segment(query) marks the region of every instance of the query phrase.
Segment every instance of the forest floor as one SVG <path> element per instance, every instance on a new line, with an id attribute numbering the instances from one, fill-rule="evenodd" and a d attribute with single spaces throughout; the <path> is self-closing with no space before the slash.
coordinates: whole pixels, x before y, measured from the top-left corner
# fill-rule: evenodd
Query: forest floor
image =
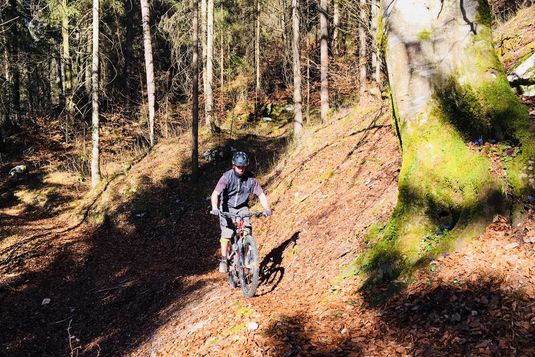
<path id="1" fill-rule="evenodd" d="M 377 98 L 367 97 L 357 109 L 342 109 L 325 124 L 310 127 L 298 145 L 290 140 L 290 124 L 283 121 L 257 123 L 230 138 L 226 130 L 215 140 L 201 139 L 201 149 L 230 146 L 248 151 L 254 159 L 252 166 L 272 203 L 273 217 L 254 220 L 254 233 L 259 245 L 261 261 L 261 283 L 255 298 L 245 299 L 239 289 L 230 289 L 226 276 L 217 272 L 219 236 L 218 220 L 209 215 L 209 196 L 221 174 L 228 168 L 228 159 L 214 162 L 201 161 L 201 176 L 197 183 L 188 175 L 190 146 L 189 135 L 160 142 L 149 154 L 109 168 L 106 182 L 88 196 L 86 182 L 61 168 L 62 154 L 72 149 L 61 144 L 61 133 L 35 129 L 20 143 L 22 156 L 13 155 L 13 160 L 0 162 L 0 172 L 4 178 L 14 163 L 33 162 L 27 175 L 5 179 L 0 186 L 0 356 L 114 355 L 153 356 L 209 355 L 272 356 L 314 355 L 397 356 L 460 355 L 535 356 L 535 204 L 526 202 L 524 219 L 513 222 L 501 216 L 478 238 L 460 243 L 456 250 L 440 256 L 404 283 L 394 282 L 368 290 L 359 290 L 360 281 L 352 264 L 362 251 L 364 234 L 373 223 L 388 221 L 396 202 L 400 155 L 386 105 Z M 494 159 L 497 174 L 502 174 L 502 151 L 488 144 L 472 149 L 486 152 Z M 522 98 L 530 108 L 530 117 L 535 126 L 535 101 Z"/>
<path id="2" fill-rule="evenodd" d="M 262 183 L 272 203 L 274 216 L 255 221 L 254 230 L 260 247 L 262 279 L 256 298 L 245 299 L 239 289 L 231 290 L 224 275 L 217 272 L 218 242 L 218 221 L 209 215 L 209 196 L 220 174 L 227 169 L 227 162 L 203 163 L 201 180 L 195 185 L 187 174 L 189 138 L 164 141 L 139 162 L 115 176 L 92 196 L 84 196 L 86 188 L 75 176 L 30 171 L 27 176 L 6 181 L 1 195 L 0 285 L 2 328 L 0 344 L 3 355 L 235 355 L 442 355 L 447 353 L 485 355 L 535 355 L 535 206 L 527 203 L 525 219 L 512 225 L 506 218 L 499 218 L 483 235 L 440 257 L 419 272 L 401 289 L 395 283 L 379 287 L 372 292 L 358 290 L 359 282 L 349 268 L 361 250 L 364 233 L 376 221 L 387 221 L 395 204 L 400 161 L 398 145 L 390 126 L 389 114 L 380 101 L 371 99 L 360 110 L 344 110 L 326 124 L 308 131 L 299 146 L 289 141 L 285 123 L 256 127 L 257 135 L 247 134 L 237 140 L 219 139 L 219 146 L 231 145 L 251 152 Z M 535 103 L 531 103 L 531 117 L 535 122 Z M 204 150 L 214 143 L 202 142 Z"/>

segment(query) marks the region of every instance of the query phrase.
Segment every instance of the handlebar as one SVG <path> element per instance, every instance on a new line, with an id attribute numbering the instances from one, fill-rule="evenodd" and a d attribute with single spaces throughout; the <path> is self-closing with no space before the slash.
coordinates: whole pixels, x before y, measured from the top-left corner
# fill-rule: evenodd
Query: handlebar
<path id="1" fill-rule="evenodd" d="M 242 213 L 238 214 L 229 212 L 224 212 L 220 211 L 219 213 L 221 217 L 222 216 L 228 218 L 242 218 L 255 217 L 257 218 L 263 216 L 267 216 L 262 212 L 256 212 Z"/>

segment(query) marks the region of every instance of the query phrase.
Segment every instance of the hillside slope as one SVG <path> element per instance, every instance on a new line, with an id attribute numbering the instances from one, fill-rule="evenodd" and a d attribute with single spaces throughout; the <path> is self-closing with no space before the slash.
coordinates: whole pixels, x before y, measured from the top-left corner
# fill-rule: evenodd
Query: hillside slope
<path id="1" fill-rule="evenodd" d="M 500 219 L 478 239 L 463 246 L 458 251 L 438 258 L 411 280 L 394 282 L 360 292 L 359 266 L 353 263 L 366 245 L 365 232 L 373 223 L 388 220 L 396 201 L 399 147 L 391 129 L 389 115 L 381 102 L 368 98 L 357 109 L 342 111 L 322 126 L 310 128 L 301 142 L 292 144 L 284 133 L 284 122 L 256 128 L 257 135 L 246 134 L 235 140 L 202 141 L 203 149 L 219 144 L 249 151 L 273 206 L 274 216 L 255 221 L 255 235 L 260 245 L 262 280 L 256 298 L 246 300 L 238 289 L 230 290 L 225 277 L 217 272 L 218 222 L 208 214 L 208 197 L 220 174 L 229 167 L 226 160 L 214 163 L 203 162 L 201 180 L 195 185 L 188 175 L 189 137 L 162 142 L 149 154 L 101 187 L 95 194 L 78 201 L 76 210 L 67 196 L 48 216 L 30 207 L 19 191 L 47 196 L 50 192 L 23 182 L 12 201 L 5 201 L 2 207 L 1 276 L 0 284 L 3 333 L 0 342 L 7 355 L 57 355 L 75 353 L 86 355 L 265 355 L 328 354 L 353 355 L 436 354 L 532 354 L 535 322 L 535 216 L 532 205 L 526 206 L 527 217 L 514 228 L 506 219 Z M 61 197 L 72 191 L 72 180 L 54 181 L 53 195 Z M 85 216 L 91 223 L 80 223 Z"/>
<path id="2" fill-rule="evenodd" d="M 325 330 L 326 335 L 307 347 L 311 351 L 328 350 L 336 345 L 339 332 L 314 321 L 331 312 L 329 306 L 332 295 L 332 285 L 341 272 L 341 266 L 353 260 L 358 252 L 358 241 L 368 226 L 378 219 L 386 219 L 393 208 L 397 191 L 396 180 L 399 161 L 397 142 L 391 132 L 387 112 L 377 103 L 373 103 L 364 110 L 347 113 L 325 126 L 309 131 L 300 144 L 291 148 L 262 179 L 269 197 L 273 204 L 274 214 L 271 219 L 258 221 L 255 226 L 255 234 L 260 244 L 262 283 L 255 299 L 245 299 L 238 290 L 230 291 L 225 278 L 214 272 L 200 279 L 211 282 L 200 291 L 181 301 L 185 306 L 174 313 L 171 321 L 160 328 L 151 340 L 134 353 L 142 355 L 151 351 L 161 351 L 173 355 L 188 351 L 203 354 L 280 354 L 282 350 L 298 352 L 313 336 L 299 336 L 307 323 Z M 248 331 L 249 323 L 258 326 L 258 330 Z M 291 331 L 279 341 L 279 334 Z M 294 340 L 289 344 L 281 342 Z"/>

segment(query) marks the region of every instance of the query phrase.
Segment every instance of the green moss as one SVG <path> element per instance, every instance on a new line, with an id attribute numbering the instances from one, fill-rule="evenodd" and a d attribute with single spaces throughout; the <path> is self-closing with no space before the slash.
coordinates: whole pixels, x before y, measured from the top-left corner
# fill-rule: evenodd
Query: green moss
<path id="1" fill-rule="evenodd" d="M 228 336 L 240 333 L 246 330 L 246 326 L 245 323 L 240 323 L 230 328 L 223 333 L 224 336 Z"/>
<path id="2" fill-rule="evenodd" d="M 446 121 L 452 124 L 465 140 L 471 141 L 481 137 L 486 141 L 492 139 L 511 143 L 512 145 L 520 147 L 521 153 L 519 158 L 505 163 L 508 181 L 512 188 L 512 196 L 517 199 L 532 191 L 527 182 L 520 177 L 522 172 L 525 168 L 527 161 L 535 157 L 535 138 L 530 129 L 528 110 L 516 97 L 509 85 L 504 73 L 490 68 L 474 86 L 462 85 L 452 77 L 438 90 L 435 98 L 438 104 L 435 114 L 440 116 Z"/>
<path id="3" fill-rule="evenodd" d="M 487 137 L 493 136 L 492 131 L 493 128 L 491 118 L 484 110 L 481 105 L 479 99 L 474 90 L 468 85 L 463 86 L 452 76 L 440 87 L 436 89 L 434 98 L 438 105 L 433 114 L 441 118 L 441 122 L 448 122 L 453 125 L 465 140 L 473 140 L 481 136 Z"/>
<path id="4" fill-rule="evenodd" d="M 420 31 L 417 35 L 418 40 L 423 41 L 430 41 L 431 39 L 431 33 L 429 30 L 425 30 Z"/>
<path id="5" fill-rule="evenodd" d="M 325 182 L 331 178 L 334 174 L 334 173 L 330 168 L 323 173 L 322 174 L 319 178 L 320 182 Z"/>
<path id="6" fill-rule="evenodd" d="M 469 150 L 461 133 L 448 116 L 455 114 L 455 110 L 443 110 L 437 101 L 437 108 L 424 120 L 418 121 L 425 123 L 415 127 L 411 123 L 403 132 L 403 163 L 399 177 L 399 191 L 398 202 L 392 218 L 386 225 L 376 224 L 371 227 L 364 239 L 369 249 L 360 257 L 358 267 L 354 266 L 346 271 L 350 273 L 357 271 L 365 277 L 363 287 L 367 289 L 388 282 L 398 282 L 411 276 L 414 270 L 426 264 L 435 256 L 452 248 L 460 238 L 477 236 L 493 218 L 495 213 L 501 210 L 500 202 L 504 200 L 505 184 L 494 178 L 491 173 L 490 164 L 483 155 Z M 466 110 L 467 116 L 480 110 Z M 463 96 L 456 98 L 458 102 Z"/>
<path id="7" fill-rule="evenodd" d="M 379 54 L 382 54 L 381 58 L 386 58 L 387 38 L 387 34 L 385 30 L 384 23 L 382 6 L 382 2 L 380 2 L 380 5 L 378 10 L 377 11 L 377 31 L 375 35 L 375 38 L 376 44 Z"/>
<path id="8" fill-rule="evenodd" d="M 535 158 L 535 137 L 530 128 L 529 116 L 527 107 L 520 102 L 515 95 L 510 87 L 504 74 L 500 74 L 493 83 L 485 82 L 478 88 L 481 98 L 482 107 L 484 112 L 493 119 L 493 126 L 497 129 L 495 137 L 503 141 L 509 142 L 513 145 L 520 147 L 521 153 L 518 159 L 512 160 L 505 164 L 508 181 L 512 188 L 512 194 L 514 198 L 518 199 L 533 191 L 529 186 L 527 180 L 521 178 L 521 173 L 525 170 L 528 160 Z"/>
<path id="9" fill-rule="evenodd" d="M 487 0 L 479 0 L 479 4 L 476 17 L 476 20 L 479 24 L 483 24 L 491 28 L 493 19 L 492 10 Z"/>
<path id="10" fill-rule="evenodd" d="M 241 307 L 234 313 L 238 316 L 250 317 L 251 316 L 254 314 L 254 311 L 246 307 Z"/>

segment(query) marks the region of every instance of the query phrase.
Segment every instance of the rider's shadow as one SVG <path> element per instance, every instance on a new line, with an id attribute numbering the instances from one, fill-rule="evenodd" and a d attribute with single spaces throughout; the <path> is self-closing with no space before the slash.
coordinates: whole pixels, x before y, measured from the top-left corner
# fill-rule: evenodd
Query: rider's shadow
<path id="1" fill-rule="evenodd" d="M 264 258 L 260 264 L 260 285 L 271 285 L 271 289 L 261 295 L 264 295 L 273 291 L 278 285 L 284 276 L 285 268 L 281 265 L 283 258 L 284 252 L 292 243 L 295 247 L 299 238 L 300 232 L 298 231 L 292 235 L 292 237 L 288 239 L 275 248 L 267 255 Z"/>

